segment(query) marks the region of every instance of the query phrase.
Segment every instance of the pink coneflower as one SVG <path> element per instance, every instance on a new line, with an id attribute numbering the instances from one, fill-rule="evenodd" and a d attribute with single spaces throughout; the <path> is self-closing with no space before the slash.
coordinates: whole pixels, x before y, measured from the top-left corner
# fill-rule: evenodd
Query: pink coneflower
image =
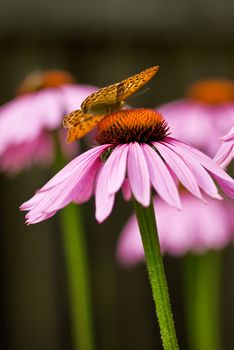
<path id="1" fill-rule="evenodd" d="M 227 245 L 232 238 L 233 222 L 230 221 L 229 215 L 231 211 L 229 204 L 222 201 L 213 200 L 206 198 L 208 205 L 202 205 L 198 200 L 187 192 L 183 191 L 180 194 L 181 201 L 183 206 L 183 210 L 179 211 L 172 207 L 170 207 L 157 196 L 154 200 L 154 207 L 157 214 L 157 221 L 161 250 L 165 253 L 175 256 L 180 256 L 190 252 L 197 254 L 201 254 L 209 250 L 220 249 Z M 128 266 L 144 261 L 144 251 L 139 230 L 135 216 L 132 216 L 128 221 L 122 231 L 118 244 L 117 253 L 117 257 L 120 262 Z"/>
<path id="2" fill-rule="evenodd" d="M 94 86 L 80 85 L 76 85 L 71 75 L 62 71 L 46 71 L 34 73 L 24 80 L 17 91 L 19 96 L 13 100 L 7 103 L 0 108 L 0 137 L 1 141 L 0 148 L 0 170 L 12 172 L 23 169 L 31 164 L 48 162 L 53 159 L 53 143 L 51 131 L 59 129 L 62 123 L 62 119 L 65 114 L 77 107 L 88 95 L 96 90 Z"/>
<path id="3" fill-rule="evenodd" d="M 124 110 L 112 113 L 104 117 L 98 124 L 96 140 L 100 145 L 84 153 L 73 160 L 58 173 L 29 200 L 21 206 L 21 210 L 29 210 L 25 220 L 29 224 L 40 222 L 52 216 L 60 209 L 72 202 L 81 204 L 89 200 L 91 196 L 95 193 L 96 205 L 96 219 L 100 222 L 104 221 L 112 211 L 116 193 L 127 184 L 136 201 L 145 207 L 150 205 L 152 187 L 164 201 L 177 208 L 181 208 L 181 201 L 175 179 L 182 183 L 185 188 L 196 197 L 204 202 L 203 193 L 213 198 L 220 199 L 217 189 L 212 179 L 212 176 L 225 192 L 234 199 L 234 181 L 211 159 L 201 152 L 176 139 L 168 137 L 169 127 L 161 114 L 149 109 L 137 109 L 135 110 Z"/>
<path id="4" fill-rule="evenodd" d="M 234 157 L 234 126 L 233 126 L 227 135 L 223 136 L 221 139 L 221 141 L 222 143 L 215 156 L 214 159 L 221 167 L 227 167 Z"/>
<path id="5" fill-rule="evenodd" d="M 223 79 L 211 79 L 197 82 L 190 86 L 187 90 L 185 99 L 176 101 L 162 105 L 157 108 L 164 116 L 170 125 L 171 134 L 175 137 L 185 142 L 186 142 L 208 154 L 209 156 L 214 157 L 220 145 L 219 142 L 220 138 L 230 130 L 234 123 L 234 83 L 231 81 Z"/>

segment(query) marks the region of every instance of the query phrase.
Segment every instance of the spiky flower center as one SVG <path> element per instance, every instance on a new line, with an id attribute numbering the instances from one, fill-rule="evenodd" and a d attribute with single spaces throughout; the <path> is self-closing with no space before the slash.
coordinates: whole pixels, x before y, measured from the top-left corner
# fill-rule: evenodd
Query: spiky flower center
<path id="1" fill-rule="evenodd" d="M 21 83 L 18 87 L 17 90 L 17 95 L 21 95 L 40 90 L 46 88 L 53 87 L 57 87 L 63 84 L 69 84 L 74 83 L 75 80 L 71 74 L 65 71 L 59 70 L 51 70 L 49 71 L 36 71 L 27 76 Z"/>
<path id="2" fill-rule="evenodd" d="M 115 145 L 133 142 L 135 141 L 141 143 L 148 143 L 152 141 L 157 141 L 161 140 L 168 135 L 169 128 L 166 122 L 163 117 L 160 113 L 150 109 L 130 109 L 128 110 L 123 110 L 111 113 L 112 114 L 107 115 L 98 123 L 97 130 L 96 140 L 101 144 L 106 144 L 110 143 Z"/>
<path id="3" fill-rule="evenodd" d="M 204 80 L 196 82 L 189 87 L 186 94 L 188 98 L 197 101 L 209 104 L 218 104 L 230 102 L 234 102 L 234 84 L 232 81 L 223 79 L 212 79 L 208 80 Z"/>

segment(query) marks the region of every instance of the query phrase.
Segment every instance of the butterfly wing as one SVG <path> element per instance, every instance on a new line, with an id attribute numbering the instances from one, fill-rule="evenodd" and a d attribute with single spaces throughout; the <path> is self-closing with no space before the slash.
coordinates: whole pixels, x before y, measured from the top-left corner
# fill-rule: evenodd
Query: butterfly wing
<path id="1" fill-rule="evenodd" d="M 159 66 L 154 66 L 143 71 L 120 82 L 103 88 L 98 91 L 93 93 L 84 100 L 81 106 L 81 108 L 84 113 L 99 114 L 105 114 L 121 108 L 124 100 L 133 94 L 150 80 L 155 75 L 159 68 Z"/>
<path id="2" fill-rule="evenodd" d="M 74 127 L 85 119 L 86 115 L 85 113 L 80 110 L 75 110 L 65 116 L 63 120 L 63 125 L 64 127 L 69 129 L 70 127 Z"/>
<path id="3" fill-rule="evenodd" d="M 99 114 L 107 114 L 117 109 L 118 109 L 118 105 L 120 105 L 117 100 L 118 88 L 118 82 L 117 84 L 113 84 L 103 88 L 87 97 L 83 102 L 81 106 L 81 108 L 84 113 Z"/>
<path id="4" fill-rule="evenodd" d="M 81 110 L 75 110 L 64 117 L 63 123 L 64 127 L 68 129 L 67 136 L 67 142 L 70 143 L 82 137 L 92 130 L 96 125 L 104 116 L 102 115 L 95 116 L 88 114 L 83 113 Z"/>
<path id="5" fill-rule="evenodd" d="M 143 71 L 124 80 L 118 84 L 117 99 L 119 101 L 123 101 L 132 95 L 149 81 L 155 75 L 159 68 L 159 66 L 155 66 L 147 69 Z"/>

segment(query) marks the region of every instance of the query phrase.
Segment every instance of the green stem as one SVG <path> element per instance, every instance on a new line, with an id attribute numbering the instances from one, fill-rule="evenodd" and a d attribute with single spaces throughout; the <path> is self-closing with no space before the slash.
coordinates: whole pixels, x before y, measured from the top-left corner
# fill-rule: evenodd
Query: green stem
<path id="1" fill-rule="evenodd" d="M 220 323 L 220 287 L 221 265 L 221 256 L 220 252 L 209 252 L 200 256 L 188 256 L 186 262 L 186 271 L 185 275 L 186 281 L 187 320 L 190 348 L 192 350 L 221 350 Z"/>
<path id="2" fill-rule="evenodd" d="M 89 277 L 89 273 L 84 236 L 84 232 L 81 209 L 78 205 L 71 204 L 60 210 L 60 218 L 66 268 L 66 272 L 68 283 L 71 322 L 73 345 L 73 350 L 95 350 L 92 324 Z M 66 162 L 61 151 L 58 135 L 55 135 L 54 141 L 56 152 L 56 161 L 54 167 L 58 172 L 65 164 Z"/>
<path id="3" fill-rule="evenodd" d="M 80 208 L 73 204 L 70 204 L 61 211 L 61 219 L 62 233 L 68 280 L 70 295 L 69 302 L 70 300 L 71 320 L 72 324 L 73 348 L 79 350 L 94 350 L 94 342 L 92 329 L 89 284 L 89 278 L 88 273 L 86 253 L 83 235 L 82 219 L 81 215 Z"/>
<path id="4" fill-rule="evenodd" d="M 143 243 L 148 272 L 153 294 L 153 298 L 155 303 L 157 316 L 159 324 L 163 346 L 165 350 L 174 350 L 179 349 L 177 341 L 173 318 L 170 304 L 167 284 L 162 260 L 155 217 L 152 201 L 149 207 L 145 208 L 135 200 L 133 200 L 136 215 Z"/>

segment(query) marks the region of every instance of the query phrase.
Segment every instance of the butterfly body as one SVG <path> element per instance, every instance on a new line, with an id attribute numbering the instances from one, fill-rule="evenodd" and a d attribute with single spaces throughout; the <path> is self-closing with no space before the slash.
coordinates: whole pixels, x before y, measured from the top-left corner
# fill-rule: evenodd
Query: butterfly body
<path id="1" fill-rule="evenodd" d="M 154 66 L 119 82 L 100 89 L 96 92 L 93 93 L 86 98 L 81 105 L 81 109 L 72 112 L 65 116 L 63 123 L 64 127 L 68 129 L 68 134 L 67 141 L 71 142 L 83 136 L 94 128 L 95 126 L 105 115 L 124 108 L 126 99 L 132 95 L 150 80 L 158 70 L 159 66 Z"/>

